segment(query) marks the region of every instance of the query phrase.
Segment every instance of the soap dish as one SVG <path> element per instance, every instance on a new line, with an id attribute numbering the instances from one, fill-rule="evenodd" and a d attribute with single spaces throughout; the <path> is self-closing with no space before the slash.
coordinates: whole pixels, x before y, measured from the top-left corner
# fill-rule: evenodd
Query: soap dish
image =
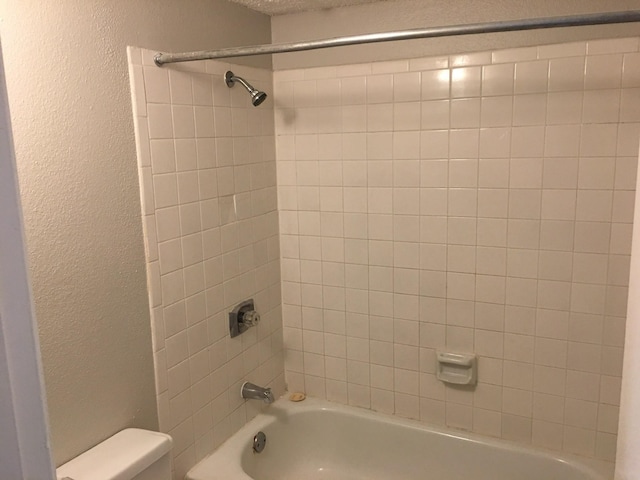
<path id="1" fill-rule="evenodd" d="M 436 370 L 438 379 L 442 382 L 459 385 L 475 385 L 477 382 L 477 357 L 475 354 L 467 353 L 443 352 L 439 350 L 436 355 L 437 361 L 437 366 Z"/>

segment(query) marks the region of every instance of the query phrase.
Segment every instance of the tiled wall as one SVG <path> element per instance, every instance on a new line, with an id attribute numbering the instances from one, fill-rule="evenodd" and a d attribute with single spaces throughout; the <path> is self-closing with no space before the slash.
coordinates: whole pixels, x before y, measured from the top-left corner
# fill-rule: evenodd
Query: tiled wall
<path id="1" fill-rule="evenodd" d="M 340 402 L 544 447 L 613 461 L 615 450 L 640 120 L 640 58 L 638 38 L 545 46 L 454 56 L 276 72 L 274 77 L 286 375 L 289 389 Z M 479 381 L 476 389 L 446 387 L 434 377 L 436 349 L 475 352 L 479 357 Z"/>
<path id="2" fill-rule="evenodd" d="M 136 132 L 152 323 L 160 428 L 174 437 L 174 478 L 181 480 L 191 466 L 208 454 L 261 409 L 259 402 L 243 402 L 239 394 L 242 381 L 272 386 L 277 396 L 284 392 L 280 277 L 273 111 L 271 99 L 254 109 L 247 92 L 239 87 L 228 89 L 222 78 L 228 68 L 270 93 L 272 72 L 216 62 L 201 62 L 157 68 L 152 62 L 153 52 L 130 48 L 129 54 Z M 254 298 L 262 319 L 259 325 L 233 340 L 229 338 L 227 312 L 246 298 Z"/>

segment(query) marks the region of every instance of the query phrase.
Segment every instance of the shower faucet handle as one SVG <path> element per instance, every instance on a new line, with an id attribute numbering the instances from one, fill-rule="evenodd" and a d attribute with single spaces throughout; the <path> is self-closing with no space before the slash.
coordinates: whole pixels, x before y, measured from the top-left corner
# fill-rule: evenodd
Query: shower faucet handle
<path id="1" fill-rule="evenodd" d="M 250 327 L 257 325 L 260 321 L 261 318 L 258 312 L 254 310 L 250 310 L 250 311 L 245 312 L 243 316 L 242 317 L 242 322 L 245 326 Z"/>
<path id="2" fill-rule="evenodd" d="M 255 308 L 253 299 L 248 300 L 243 302 L 236 306 L 229 314 L 229 325 L 230 337 L 233 338 L 239 335 L 254 326 L 258 324 L 260 320 L 260 316 Z"/>

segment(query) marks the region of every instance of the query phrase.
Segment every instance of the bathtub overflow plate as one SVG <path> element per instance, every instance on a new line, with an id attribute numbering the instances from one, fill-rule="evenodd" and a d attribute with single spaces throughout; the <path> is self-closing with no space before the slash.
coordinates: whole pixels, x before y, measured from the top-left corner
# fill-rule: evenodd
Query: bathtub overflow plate
<path id="1" fill-rule="evenodd" d="M 253 443 L 253 448 L 254 452 L 259 453 L 261 453 L 264 449 L 266 445 L 266 435 L 261 431 L 254 436 Z"/>

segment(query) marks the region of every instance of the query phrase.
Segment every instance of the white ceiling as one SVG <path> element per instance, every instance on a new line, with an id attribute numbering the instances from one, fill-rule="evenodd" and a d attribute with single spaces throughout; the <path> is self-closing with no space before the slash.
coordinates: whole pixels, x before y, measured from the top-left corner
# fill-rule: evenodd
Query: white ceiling
<path id="1" fill-rule="evenodd" d="M 314 10 L 375 2 L 384 0 L 229 0 L 245 6 L 251 9 L 270 15 L 277 15 L 293 13 L 305 11 Z"/>

